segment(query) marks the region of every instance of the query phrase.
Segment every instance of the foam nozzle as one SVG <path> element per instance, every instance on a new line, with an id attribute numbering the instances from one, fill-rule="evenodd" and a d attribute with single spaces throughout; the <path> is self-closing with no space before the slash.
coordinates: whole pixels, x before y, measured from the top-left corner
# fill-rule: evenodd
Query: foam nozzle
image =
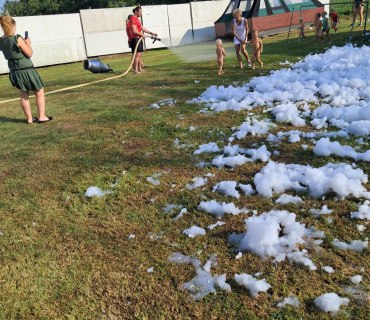
<path id="1" fill-rule="evenodd" d="M 161 41 L 161 39 L 156 36 L 150 38 L 153 39 L 153 44 L 157 41 Z"/>

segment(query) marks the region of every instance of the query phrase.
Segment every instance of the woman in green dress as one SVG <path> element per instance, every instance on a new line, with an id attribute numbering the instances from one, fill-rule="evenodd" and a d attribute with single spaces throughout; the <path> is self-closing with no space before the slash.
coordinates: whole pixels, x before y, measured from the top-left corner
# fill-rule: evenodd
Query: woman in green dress
<path id="1" fill-rule="evenodd" d="M 30 59 L 33 53 L 31 46 L 31 42 L 29 38 L 23 39 L 20 35 L 16 35 L 16 22 L 11 16 L 0 16 L 0 23 L 4 33 L 3 37 L 0 38 L 0 51 L 2 51 L 6 60 L 8 60 L 8 66 L 10 71 L 9 78 L 13 86 L 14 86 L 20 90 L 20 100 L 22 108 L 29 124 L 35 121 L 39 123 L 44 123 L 53 119 L 45 115 L 45 106 L 44 85 L 39 75 L 35 69 L 31 60 Z M 38 118 L 33 118 L 29 98 L 29 91 L 33 91 L 35 95 L 38 112 Z"/>

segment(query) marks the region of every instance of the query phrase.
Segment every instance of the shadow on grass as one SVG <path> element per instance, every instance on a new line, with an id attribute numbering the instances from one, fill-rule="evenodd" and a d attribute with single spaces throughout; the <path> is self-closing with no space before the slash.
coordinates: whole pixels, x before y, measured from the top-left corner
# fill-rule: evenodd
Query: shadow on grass
<path id="1" fill-rule="evenodd" d="M 0 116 L 0 122 L 4 122 L 17 123 L 21 123 L 26 124 L 26 121 L 23 119 L 12 118 L 4 117 Z"/>

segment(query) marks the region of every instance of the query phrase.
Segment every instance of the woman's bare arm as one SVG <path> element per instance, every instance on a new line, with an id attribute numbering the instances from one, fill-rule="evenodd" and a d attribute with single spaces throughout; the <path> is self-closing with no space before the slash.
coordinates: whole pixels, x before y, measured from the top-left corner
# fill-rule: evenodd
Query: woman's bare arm
<path id="1" fill-rule="evenodd" d="M 32 50 L 30 38 L 27 38 L 25 41 L 22 37 L 18 37 L 18 46 L 22 52 L 27 58 L 31 58 L 33 54 L 33 50 Z"/>

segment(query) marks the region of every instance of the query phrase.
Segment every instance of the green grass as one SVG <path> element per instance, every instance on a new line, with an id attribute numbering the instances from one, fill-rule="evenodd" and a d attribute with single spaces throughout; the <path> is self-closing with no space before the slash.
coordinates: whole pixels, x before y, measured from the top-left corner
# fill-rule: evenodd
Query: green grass
<path id="1" fill-rule="evenodd" d="M 349 277 L 359 272 L 357 266 L 367 266 L 366 253 L 361 254 L 336 250 L 325 240 L 323 252 L 312 252 L 312 259 L 318 265 L 331 265 L 338 271 L 332 276 L 321 271 L 311 272 L 284 261 L 273 268 L 272 262 L 247 253 L 239 261 L 227 243 L 228 233 L 244 231 L 243 216 L 225 217 L 226 225 L 211 232 L 204 238 L 189 239 L 182 235 L 182 230 L 194 224 L 205 226 L 216 221 L 213 217 L 196 210 L 203 194 L 225 201 L 229 200 L 211 192 L 213 184 L 224 179 L 233 179 L 251 184 L 254 175 L 265 165 L 261 163 L 247 164 L 232 171 L 196 168 L 192 153 L 199 144 L 219 140 L 222 145 L 231 133 L 231 127 L 240 125 L 245 117 L 245 112 L 227 112 L 216 114 L 200 114 L 199 106 L 185 103 L 212 85 L 242 84 L 251 78 L 283 67 L 278 63 L 287 60 L 294 62 L 311 52 L 323 52 L 328 44 L 315 44 L 311 31 L 308 38 L 297 45 L 295 33 L 287 43 L 286 34 L 264 39 L 263 70 L 237 69 L 233 46 L 228 42 L 224 76 L 218 77 L 216 59 L 197 62 L 186 62 L 169 50 L 156 50 L 145 52 L 146 72 L 137 76 L 130 74 L 122 78 L 62 93 L 47 96 L 47 112 L 56 119 L 45 125 L 25 125 L 18 101 L 0 105 L 0 212 L 1 216 L 0 259 L 0 319 L 312 319 L 331 319 L 313 307 L 313 299 L 322 293 L 333 291 L 348 297 L 344 290 L 349 284 Z M 192 266 L 170 264 L 168 257 L 176 251 L 196 256 L 205 263 L 210 254 L 217 254 L 219 263 L 212 271 L 232 278 L 234 273 L 261 271 L 272 286 L 269 293 L 253 298 L 231 281 L 233 290 L 230 294 L 219 292 L 195 303 L 188 292 L 181 290 L 181 284 L 195 276 Z M 334 223 L 328 226 L 323 219 L 315 219 L 307 213 L 309 208 L 321 206 L 321 202 L 307 196 L 304 204 L 289 209 L 296 212 L 300 221 L 324 231 L 329 239 L 337 237 L 344 241 L 358 238 L 354 220 L 349 219 L 349 212 L 357 207 L 351 199 L 337 202 L 330 198 L 326 203 L 334 210 Z M 81 62 L 39 69 L 48 91 L 112 76 L 110 74 L 93 74 L 83 70 Z M 313 157 L 311 150 L 303 151 L 297 146 L 283 144 L 276 160 L 299 163 L 325 164 L 328 159 Z M 338 316 L 364 320 L 368 312 L 366 302 L 351 296 L 351 302 Z M 235 201 L 236 205 L 264 212 L 278 206 L 273 201 L 256 196 Z M 193 177 L 213 172 L 217 176 L 200 192 L 189 191 L 183 188 Z M 170 202 L 185 205 L 189 213 L 175 223 L 162 209 Z M 92 185 L 107 189 L 117 181 L 114 193 L 103 198 L 85 199 L 84 192 Z M 101 58 L 118 73 L 128 67 L 130 54 Z M 298 309 L 277 309 L 276 302 L 293 292 L 302 302 Z M 10 86 L 7 75 L 0 77 L 0 100 L 17 97 L 17 91 Z M 191 54 L 196 58 L 198 52 L 214 55 L 216 45 L 208 43 L 184 49 L 187 55 Z M 177 99 L 176 106 L 149 110 L 149 105 L 167 97 Z M 341 45 L 348 40 L 348 29 L 341 28 L 339 34 L 333 35 L 332 44 Z M 145 179 L 158 172 L 162 173 L 160 186 L 150 185 Z M 261 137 L 252 137 L 242 142 L 244 146 L 264 142 Z M 172 142 L 178 137 L 182 143 L 194 147 L 176 148 Z M 369 281 L 366 275 L 360 288 L 369 289 Z M 360 29 L 356 29 L 355 39 L 361 44 Z M 369 172 L 369 164 L 359 163 L 360 167 Z M 135 240 L 128 240 L 129 234 L 136 234 Z M 154 266 L 154 273 L 147 273 L 147 268 Z M 188 128 L 192 125 L 198 128 L 191 133 Z M 277 130 L 293 128 L 281 125 Z M 210 160 L 211 155 L 199 157 Z"/>

